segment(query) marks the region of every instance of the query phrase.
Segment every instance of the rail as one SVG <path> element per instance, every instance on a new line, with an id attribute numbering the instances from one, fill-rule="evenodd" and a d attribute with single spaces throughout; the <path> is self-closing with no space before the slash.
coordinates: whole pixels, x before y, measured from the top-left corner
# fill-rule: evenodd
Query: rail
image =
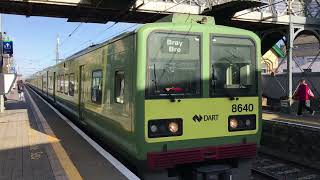
<path id="1" fill-rule="evenodd" d="M 313 169 L 299 164 L 284 160 L 261 153 L 259 153 L 258 157 L 256 160 L 253 164 L 253 166 L 252 171 L 253 175 L 259 175 L 265 177 L 269 179 L 280 180 L 292 179 L 303 180 L 318 180 L 320 177 L 320 173 Z"/>

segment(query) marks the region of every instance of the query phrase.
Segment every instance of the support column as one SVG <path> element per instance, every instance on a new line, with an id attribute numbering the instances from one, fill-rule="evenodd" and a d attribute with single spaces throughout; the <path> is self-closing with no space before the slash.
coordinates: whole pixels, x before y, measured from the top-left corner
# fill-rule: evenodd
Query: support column
<path id="1" fill-rule="evenodd" d="M 288 95 L 288 100 L 290 101 L 290 105 L 291 105 L 292 95 L 292 63 L 293 49 L 294 33 L 294 29 L 292 21 L 292 16 L 290 13 L 290 19 L 289 28 L 287 36 L 287 46 L 288 50 L 287 61 L 287 75 L 288 81 L 288 92 L 287 97 Z"/>
<path id="2" fill-rule="evenodd" d="M 3 72 L 3 68 L 2 66 L 4 62 L 3 61 L 3 48 L 2 33 L 3 29 L 2 31 L 2 14 L 0 14 L 0 59 L 2 62 L 2 64 L 0 66 L 0 74 L 4 73 Z M 0 80 L 0 91 L 2 91 L 3 89 L 3 92 L 0 92 L 0 113 L 3 112 L 4 112 L 4 83 L 4 79 Z M 0 78 L 5 78 L 3 76 L 3 75 L 0 75 Z"/>

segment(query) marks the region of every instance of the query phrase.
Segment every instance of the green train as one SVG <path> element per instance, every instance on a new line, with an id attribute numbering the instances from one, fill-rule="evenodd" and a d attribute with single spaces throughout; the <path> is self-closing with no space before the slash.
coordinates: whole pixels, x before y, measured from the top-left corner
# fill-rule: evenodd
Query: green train
<path id="1" fill-rule="evenodd" d="M 214 17 L 195 15 L 172 14 L 154 23 L 146 24 L 131 32 L 124 33 L 103 43 L 92 46 L 69 57 L 65 61 L 36 73 L 27 80 L 30 86 L 77 122 L 101 137 L 126 159 L 137 167 L 139 175 L 142 179 L 154 179 L 164 176 L 160 179 L 224 179 L 249 180 L 251 160 L 256 156 L 261 134 L 261 110 L 260 39 L 252 32 L 237 28 L 215 25 Z"/>

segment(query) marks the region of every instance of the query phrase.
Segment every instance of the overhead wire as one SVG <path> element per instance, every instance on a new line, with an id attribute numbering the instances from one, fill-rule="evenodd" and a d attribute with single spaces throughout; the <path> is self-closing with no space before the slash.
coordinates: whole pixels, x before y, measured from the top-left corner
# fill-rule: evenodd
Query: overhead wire
<path id="1" fill-rule="evenodd" d="M 117 22 L 113 22 L 113 24 L 107 28 L 99 32 L 95 35 L 97 37 L 95 38 L 96 40 L 98 35 L 99 36 L 106 31 L 110 29 L 119 23 Z M 90 39 L 88 40 L 87 40 L 77 47 L 75 48 L 70 51 L 67 52 L 69 52 L 73 51 L 79 48 L 80 47 L 81 47 L 87 43 L 90 42 L 94 42 L 94 41 Z M 66 54 L 68 53 L 64 53 L 64 55 Z"/>
<path id="2" fill-rule="evenodd" d="M 159 14 L 162 13 L 166 12 L 171 9 L 177 6 L 186 1 L 187 0 L 184 0 L 168 8 L 163 11 L 160 11 L 150 17 L 144 19 L 141 21 L 145 22 L 153 18 Z M 95 42 L 91 39 L 90 39 L 86 41 L 77 47 L 67 52 L 71 52 L 79 48 L 85 44 L 89 42 Z M 120 22 L 116 22 L 110 26 L 102 31 L 96 35 L 96 36 L 110 29 L 119 23 Z M 134 25 L 129 27 L 119 32 L 116 33 L 119 34 L 128 30 L 129 29 L 134 28 L 132 27 L 137 26 L 140 24 L 136 24 Z M 108 39 L 116 35 L 114 35 L 114 34 L 112 35 L 107 37 L 104 39 Z M 145 5 L 151 2 L 153 1 L 148 1 Z M 100 41 L 100 43 L 104 41 L 106 41 L 104 40 L 102 41 Z M 66 54 L 68 53 L 64 53 L 64 55 Z"/>
<path id="3" fill-rule="evenodd" d="M 134 24 L 126 28 L 119 32 L 116 32 L 116 33 L 112 35 L 107 37 L 106 39 L 109 39 L 114 37 L 115 36 L 127 31 L 132 28 L 139 25 L 140 24 Z M 99 44 L 107 40 L 102 40 L 96 43 Z"/>
<path id="4" fill-rule="evenodd" d="M 80 22 L 78 26 L 76 26 L 76 28 L 70 33 L 69 34 L 60 45 L 60 47 L 63 46 L 64 43 L 76 32 L 77 32 L 77 31 L 83 23 L 84 22 Z M 101 4 L 103 0 L 101 0 L 95 5 L 95 9 L 96 8 Z M 86 19 L 88 16 L 87 14 Z"/>
<path id="5" fill-rule="evenodd" d="M 119 23 L 120 22 L 113 22 L 113 24 L 107 28 L 99 32 L 95 35 L 97 37 L 104 33 L 106 31 L 110 29 Z M 90 39 L 90 40 L 85 41 L 85 42 L 80 45 L 81 46 L 91 41 L 94 42 L 94 41 Z M 98 5 L 103 1 L 101 0 L 96 4 Z M 116 17 L 122 16 L 123 13 L 119 13 L 121 14 Z M 145 3 L 145 5 L 151 2 L 152 1 L 147 1 L 149 2 Z M 78 49 L 76 48 L 72 50 Z M 95 39 L 97 39 L 96 37 Z"/>
<path id="6" fill-rule="evenodd" d="M 178 3 L 168 8 L 163 11 L 160 12 L 160 11 L 155 14 L 152 16 L 148 18 L 146 18 L 143 20 L 142 21 L 146 22 L 144 21 L 151 19 L 157 15 L 161 13 L 166 12 L 171 9 L 181 4 L 181 3 L 186 1 L 187 0 L 183 0 Z M 135 27 L 133 26 L 137 26 L 140 24 L 136 24 L 134 25 L 129 27 L 124 30 L 123 30 L 119 32 L 116 33 L 118 34 L 122 34 L 120 33 L 124 32 L 129 29 Z M 148 1 L 145 5 L 149 3 L 150 2 L 152 1 Z M 110 38 L 109 36 L 108 38 Z"/>
<path id="7" fill-rule="evenodd" d="M 143 19 L 143 20 L 141 21 L 146 22 L 146 20 L 148 20 L 154 17 L 162 12 L 162 13 L 166 12 L 171 9 L 179 5 L 183 2 L 187 0 L 183 0 L 178 3 L 168 8 L 163 11 L 160 12 L 160 11 L 155 14 L 152 16 L 148 18 Z M 140 24 L 136 24 L 132 26 L 131 26 L 128 28 L 127 28 L 124 30 L 120 32 L 118 32 L 119 34 L 135 26 L 137 26 Z M 151 2 L 153 1 L 148 1 L 145 5 Z M 109 29 L 112 27 L 108 28 Z"/>
<path id="8" fill-rule="evenodd" d="M 105 32 L 113 27 L 119 23 L 117 22 L 113 22 L 113 24 L 107 28 L 102 30 L 103 31 L 98 32 L 95 36 L 96 38 L 95 39 L 97 39 L 97 37 L 98 37 Z"/>
<path id="9" fill-rule="evenodd" d="M 69 34 L 62 42 L 60 45 L 61 48 L 68 39 L 69 38 L 76 32 L 77 32 L 77 31 L 80 27 L 82 24 L 82 22 L 77 25 L 79 26 L 75 26 L 77 27 L 70 33 Z"/>

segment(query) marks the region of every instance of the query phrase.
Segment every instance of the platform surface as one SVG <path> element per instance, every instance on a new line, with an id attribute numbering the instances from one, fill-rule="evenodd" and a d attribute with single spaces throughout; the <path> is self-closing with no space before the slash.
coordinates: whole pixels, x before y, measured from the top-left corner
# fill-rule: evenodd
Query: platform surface
<path id="1" fill-rule="evenodd" d="M 267 111 L 263 111 L 262 115 L 262 119 L 272 121 L 272 120 L 276 121 L 276 120 L 280 121 L 284 121 L 294 123 L 306 125 L 311 126 L 320 127 L 320 113 L 318 112 L 316 112 L 313 116 L 307 112 L 305 112 L 302 116 L 298 116 L 294 114 L 287 114 L 279 112 Z"/>
<path id="2" fill-rule="evenodd" d="M 13 92 L 7 95 L 8 100 L 5 103 L 5 112 L 0 114 L 0 180 L 56 180 L 72 179 L 73 180 L 83 179 L 98 180 L 98 179 L 123 180 L 128 179 L 123 175 L 107 160 L 100 154 L 85 140 L 65 122 L 47 105 L 38 97 L 33 92 L 26 90 L 24 94 L 25 100 L 19 100 L 15 89 Z"/>

